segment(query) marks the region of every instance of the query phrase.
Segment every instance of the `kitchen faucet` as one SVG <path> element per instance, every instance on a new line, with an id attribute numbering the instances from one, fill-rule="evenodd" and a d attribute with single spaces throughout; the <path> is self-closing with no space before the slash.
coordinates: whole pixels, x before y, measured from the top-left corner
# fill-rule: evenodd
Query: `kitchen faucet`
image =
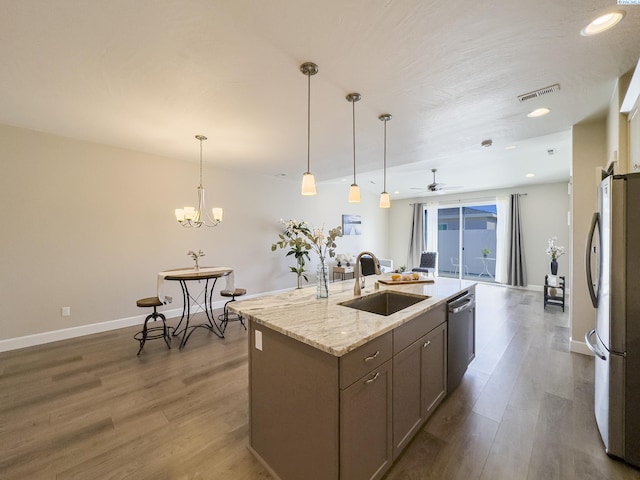
<path id="1" fill-rule="evenodd" d="M 354 275 L 355 280 L 354 291 L 354 296 L 360 296 L 361 294 L 360 275 L 361 277 L 361 267 L 360 260 L 363 255 L 369 255 L 373 259 L 375 271 L 376 276 L 381 274 L 381 273 L 376 256 L 372 252 L 364 251 L 359 253 L 357 257 L 355 262 Z M 363 282 L 362 289 L 364 286 L 364 276 L 362 276 Z"/>

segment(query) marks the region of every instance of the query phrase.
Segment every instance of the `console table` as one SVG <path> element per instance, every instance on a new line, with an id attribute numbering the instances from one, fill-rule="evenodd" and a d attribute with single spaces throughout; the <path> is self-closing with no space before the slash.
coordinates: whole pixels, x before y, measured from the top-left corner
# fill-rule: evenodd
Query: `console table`
<path id="1" fill-rule="evenodd" d="M 339 266 L 334 266 L 332 270 L 333 281 L 334 280 L 335 281 L 336 274 L 341 276 L 341 280 L 345 280 L 345 276 L 348 275 L 352 275 L 348 278 L 353 278 L 354 276 L 354 266 L 343 266 L 337 267 Z"/>

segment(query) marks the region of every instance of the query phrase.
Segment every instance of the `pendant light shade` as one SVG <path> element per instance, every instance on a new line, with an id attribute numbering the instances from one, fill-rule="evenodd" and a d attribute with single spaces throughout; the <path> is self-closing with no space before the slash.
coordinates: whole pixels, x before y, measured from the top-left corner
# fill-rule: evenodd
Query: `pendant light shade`
<path id="1" fill-rule="evenodd" d="M 389 114 L 383 114 L 378 117 L 384 124 L 384 151 L 383 176 L 384 180 L 383 185 L 383 191 L 380 196 L 379 208 L 390 208 L 391 204 L 390 197 L 386 190 L 386 164 L 387 142 L 387 122 L 393 117 Z"/>
<path id="2" fill-rule="evenodd" d="M 306 196 L 311 195 L 317 195 L 315 178 L 310 171 L 310 80 L 311 76 L 317 74 L 318 70 L 317 65 L 311 62 L 305 62 L 300 67 L 301 72 L 308 77 L 308 100 L 307 104 L 308 108 L 307 125 L 308 127 L 307 132 L 308 136 L 307 141 L 307 171 L 303 174 L 301 194 Z"/>
<path id="3" fill-rule="evenodd" d="M 355 121 L 355 103 L 361 99 L 361 95 L 358 93 L 351 93 L 346 96 L 347 100 L 352 103 L 353 143 L 353 182 L 350 187 L 349 196 L 349 203 L 359 203 L 361 198 L 360 193 L 359 187 L 356 182 L 356 152 L 355 129 L 356 128 Z"/>
<path id="4" fill-rule="evenodd" d="M 361 199 L 360 190 L 358 185 L 353 183 L 350 187 L 349 196 L 348 201 L 351 203 L 359 203 Z"/>

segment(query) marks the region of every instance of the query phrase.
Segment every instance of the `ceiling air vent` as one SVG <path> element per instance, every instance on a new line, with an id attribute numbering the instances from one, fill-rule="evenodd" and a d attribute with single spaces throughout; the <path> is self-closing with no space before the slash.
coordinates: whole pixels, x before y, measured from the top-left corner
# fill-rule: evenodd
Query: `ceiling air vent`
<path id="1" fill-rule="evenodd" d="M 560 88 L 559 84 L 555 84 L 550 86 L 531 92 L 518 96 L 519 101 L 522 102 L 545 95 L 558 91 Z"/>

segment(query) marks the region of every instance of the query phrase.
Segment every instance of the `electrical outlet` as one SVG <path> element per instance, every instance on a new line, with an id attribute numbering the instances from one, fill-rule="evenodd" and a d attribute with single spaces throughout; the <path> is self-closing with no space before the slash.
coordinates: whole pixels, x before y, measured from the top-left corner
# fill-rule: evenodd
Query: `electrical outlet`
<path id="1" fill-rule="evenodd" d="M 61 310 L 61 315 L 64 316 L 70 316 L 71 314 L 71 308 L 67 306 L 68 307 L 62 307 Z"/>

